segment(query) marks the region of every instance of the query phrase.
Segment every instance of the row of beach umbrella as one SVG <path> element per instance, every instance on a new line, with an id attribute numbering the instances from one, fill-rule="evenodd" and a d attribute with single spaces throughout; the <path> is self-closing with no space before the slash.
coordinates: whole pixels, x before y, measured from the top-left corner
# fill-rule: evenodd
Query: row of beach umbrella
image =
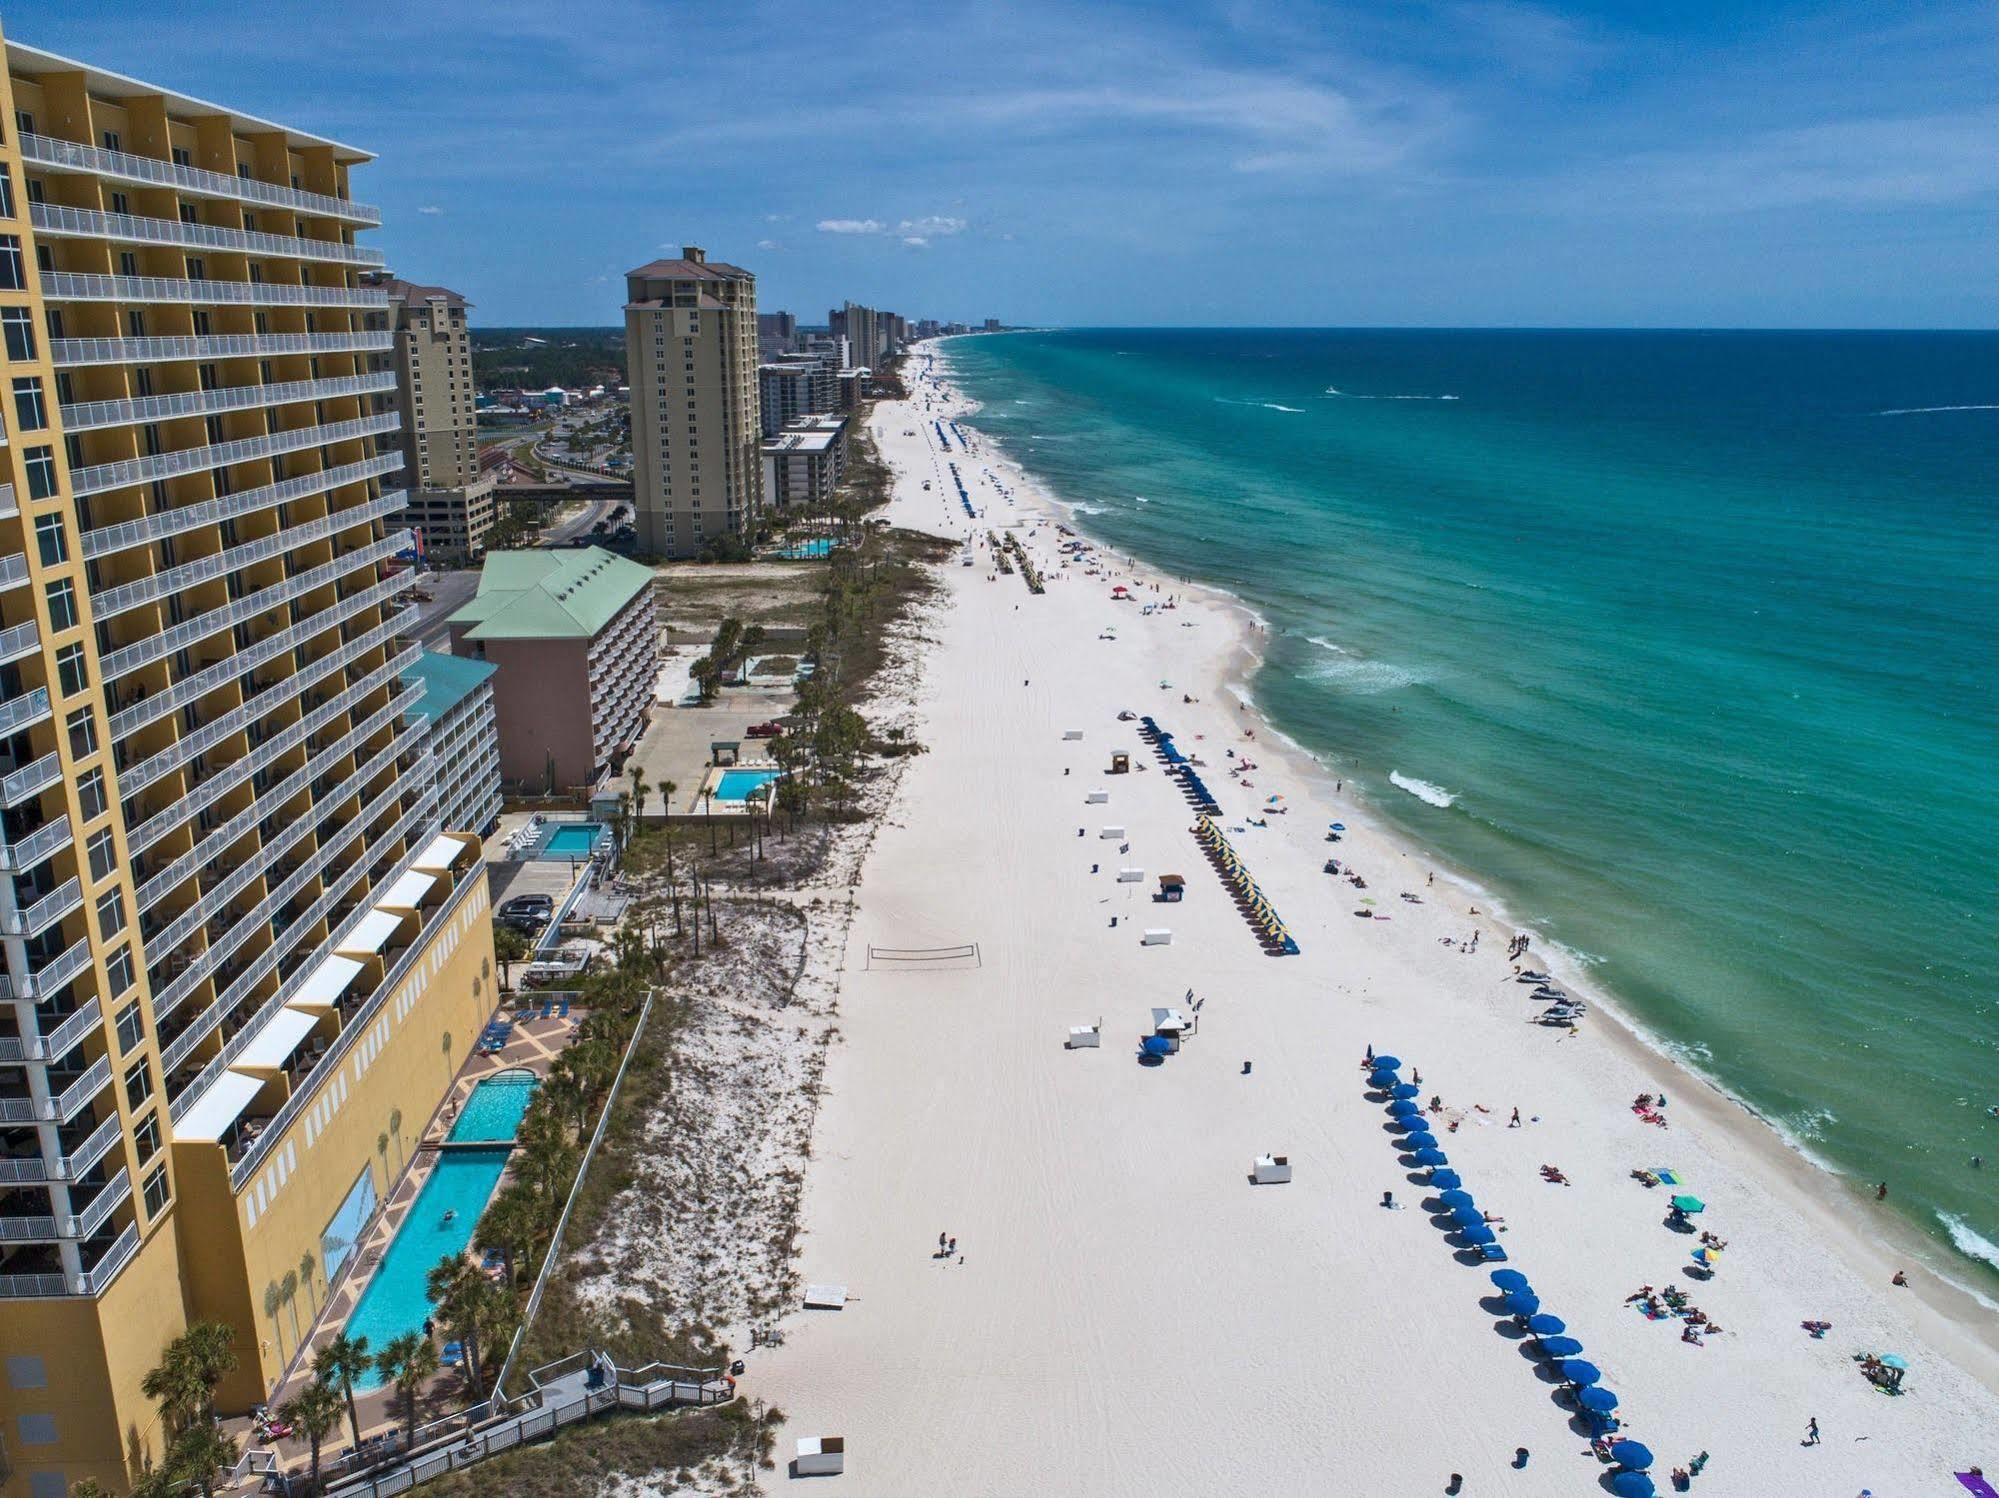
<path id="1" fill-rule="evenodd" d="M 1420 1088 L 1399 1078 L 1402 1063 L 1395 1055 L 1373 1055 L 1367 1085 L 1388 1097 L 1386 1112 L 1398 1128 L 1397 1148 L 1430 1172 L 1428 1180 L 1460 1240 L 1481 1248 L 1495 1240 L 1476 1203 L 1428 1127 L 1419 1102 Z M 1493 1269 L 1489 1280 L 1502 1295 L 1506 1312 L 1533 1337 L 1538 1355 L 1558 1372 L 1593 1428 L 1612 1429 L 1619 1397 L 1603 1385 L 1601 1369 L 1581 1356 L 1585 1348 L 1560 1317 L 1545 1311 L 1527 1276 L 1516 1268 Z M 1621 1498 L 1652 1498 L 1657 1488 L 1648 1473 L 1654 1459 L 1649 1449 L 1635 1440 L 1612 1442 L 1608 1453 L 1621 1469 L 1610 1477 L 1610 1489 Z"/>
<path id="2" fill-rule="evenodd" d="M 1273 955 L 1296 955 L 1300 948 L 1211 816 L 1203 814 L 1198 818 L 1194 831 L 1211 861 L 1235 894 L 1236 902 L 1258 934 L 1260 943 Z"/>

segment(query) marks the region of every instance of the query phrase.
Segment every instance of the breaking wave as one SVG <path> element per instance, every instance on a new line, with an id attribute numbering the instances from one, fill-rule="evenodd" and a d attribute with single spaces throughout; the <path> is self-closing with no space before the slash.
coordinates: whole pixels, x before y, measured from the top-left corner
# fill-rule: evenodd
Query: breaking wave
<path id="1" fill-rule="evenodd" d="M 1432 783 L 1414 777 L 1406 776 L 1398 771 L 1391 771 L 1389 779 L 1392 784 L 1432 806 L 1446 808 L 1452 806 L 1457 798 L 1456 794 Z"/>

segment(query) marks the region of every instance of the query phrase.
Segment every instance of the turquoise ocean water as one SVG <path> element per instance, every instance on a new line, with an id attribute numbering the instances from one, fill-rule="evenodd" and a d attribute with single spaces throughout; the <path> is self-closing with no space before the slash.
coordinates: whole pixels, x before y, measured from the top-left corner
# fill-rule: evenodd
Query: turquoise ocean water
<path id="1" fill-rule="evenodd" d="M 985 408 L 974 420 L 1117 546 L 1243 597 L 1270 622 L 1273 639 L 1252 695 L 1277 725 L 1360 786 L 1378 811 L 1499 896 L 1511 915 L 1593 963 L 1592 976 L 1677 1053 L 1765 1115 L 1822 1163 L 1890 1190 L 1968 1284 L 1999 1295 L 1999 1037 L 1999 334 L 1103 330 L 959 339 L 946 346 L 960 385 Z"/>

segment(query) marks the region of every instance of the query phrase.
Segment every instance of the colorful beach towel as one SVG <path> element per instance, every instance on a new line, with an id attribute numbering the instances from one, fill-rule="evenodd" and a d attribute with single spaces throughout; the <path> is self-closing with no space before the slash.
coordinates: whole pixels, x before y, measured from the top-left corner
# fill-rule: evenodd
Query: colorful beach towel
<path id="1" fill-rule="evenodd" d="M 1669 1185 L 1683 1187 L 1686 1183 L 1685 1178 L 1674 1169 L 1658 1167 L 1653 1167 L 1650 1171 L 1661 1183 Z"/>
<path id="2" fill-rule="evenodd" d="M 1984 1476 L 1967 1473 L 1954 1474 L 1962 1485 L 1976 1498 L 1999 1498 L 1999 1492 Z"/>

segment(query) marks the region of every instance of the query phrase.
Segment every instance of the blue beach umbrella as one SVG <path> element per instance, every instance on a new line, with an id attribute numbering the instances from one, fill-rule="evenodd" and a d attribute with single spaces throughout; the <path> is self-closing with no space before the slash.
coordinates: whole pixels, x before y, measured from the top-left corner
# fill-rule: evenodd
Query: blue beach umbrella
<path id="1" fill-rule="evenodd" d="M 1405 1136 L 1428 1132 L 1430 1123 L 1420 1115 L 1412 1114 L 1393 1117 L 1389 1121 L 1394 1127 L 1403 1132 Z"/>
<path id="2" fill-rule="evenodd" d="M 1460 1189 L 1447 1189 L 1440 1194 L 1439 1201 L 1446 1208 L 1468 1207 L 1474 1204 L 1470 1193 Z"/>
<path id="3" fill-rule="evenodd" d="M 1377 1055 L 1372 1063 L 1375 1071 L 1388 1071 L 1392 1072 L 1398 1070 L 1402 1064 L 1398 1057 L 1384 1055 Z"/>
<path id="4" fill-rule="evenodd" d="M 1421 1110 L 1416 1103 L 1406 1099 L 1399 1099 L 1387 1105 L 1387 1113 L 1392 1117 L 1406 1117 L 1419 1114 Z"/>
<path id="5" fill-rule="evenodd" d="M 1483 1217 L 1476 1205 L 1464 1205 L 1452 1209 L 1450 1214 L 1453 1221 L 1461 1226 L 1483 1225 Z"/>
<path id="6" fill-rule="evenodd" d="M 1594 1364 L 1582 1359 L 1570 1357 L 1562 1360 L 1559 1366 L 1561 1374 L 1568 1382 L 1583 1386 L 1593 1385 L 1599 1382 L 1601 1377 L 1600 1371 Z"/>
<path id="7" fill-rule="evenodd" d="M 1462 1241 L 1479 1247 L 1492 1242 L 1496 1239 L 1492 1229 L 1482 1224 L 1462 1227 L 1458 1230 Z"/>
<path id="8" fill-rule="evenodd" d="M 1524 1273 L 1513 1269 L 1499 1269 L 1491 1272 L 1489 1276 L 1490 1282 L 1497 1288 L 1504 1292 L 1530 1290 L 1530 1283 Z"/>
<path id="9" fill-rule="evenodd" d="M 1540 1339 L 1540 1353 L 1545 1357 L 1552 1359 L 1572 1358 L 1583 1350 L 1580 1342 L 1573 1337 L 1558 1335 Z"/>
<path id="10" fill-rule="evenodd" d="M 1412 1083 L 1404 1082 L 1399 1082 L 1392 1087 L 1392 1095 L 1398 1099 L 1413 1099 L 1420 1096 L 1420 1089 Z"/>
<path id="11" fill-rule="evenodd" d="M 1404 1134 L 1400 1142 L 1400 1147 L 1406 1150 L 1438 1147 L 1438 1142 L 1435 1136 L 1426 1129 L 1417 1129 Z"/>
<path id="12" fill-rule="evenodd" d="M 1411 1158 L 1420 1166 L 1439 1166 L 1448 1164 L 1448 1159 L 1444 1152 L 1432 1146 L 1415 1151 Z"/>
<path id="13" fill-rule="evenodd" d="M 1534 1317 L 1540 1306 L 1539 1298 L 1530 1291 L 1515 1292 L 1507 1297 L 1506 1308 L 1510 1314 L 1520 1317 Z M 1555 1330 L 1561 1330 L 1559 1324 Z"/>
<path id="14" fill-rule="evenodd" d="M 1377 1090 L 1387 1090 L 1397 1085 L 1397 1074 L 1391 1071 L 1377 1071 L 1370 1074 L 1368 1081 L 1369 1086 Z"/>
<path id="15" fill-rule="evenodd" d="M 1565 1332 L 1566 1328 L 1565 1322 L 1559 1317 L 1549 1313 L 1532 1314 L 1527 1321 L 1527 1330 L 1539 1337 L 1550 1337 Z"/>
<path id="16" fill-rule="evenodd" d="M 1616 1409 L 1618 1405 L 1618 1397 L 1610 1390 L 1600 1387 L 1583 1387 L 1577 1395 L 1577 1402 L 1584 1409 L 1596 1414 L 1606 1414 Z"/>
<path id="17" fill-rule="evenodd" d="M 1432 1185 L 1441 1189 L 1459 1189 L 1462 1184 L 1461 1179 L 1455 1171 L 1449 1170 L 1438 1170 L 1433 1173 L 1429 1180 Z"/>
<path id="18" fill-rule="evenodd" d="M 1610 1484 L 1612 1491 L 1622 1498 L 1654 1498 L 1657 1489 L 1651 1478 L 1643 1472 L 1627 1471 L 1613 1475 Z"/>
<path id="19" fill-rule="evenodd" d="M 1626 1468 L 1641 1471 L 1653 1465 L 1653 1453 L 1639 1441 L 1626 1439 L 1613 1443 L 1609 1449 L 1613 1461 Z"/>

